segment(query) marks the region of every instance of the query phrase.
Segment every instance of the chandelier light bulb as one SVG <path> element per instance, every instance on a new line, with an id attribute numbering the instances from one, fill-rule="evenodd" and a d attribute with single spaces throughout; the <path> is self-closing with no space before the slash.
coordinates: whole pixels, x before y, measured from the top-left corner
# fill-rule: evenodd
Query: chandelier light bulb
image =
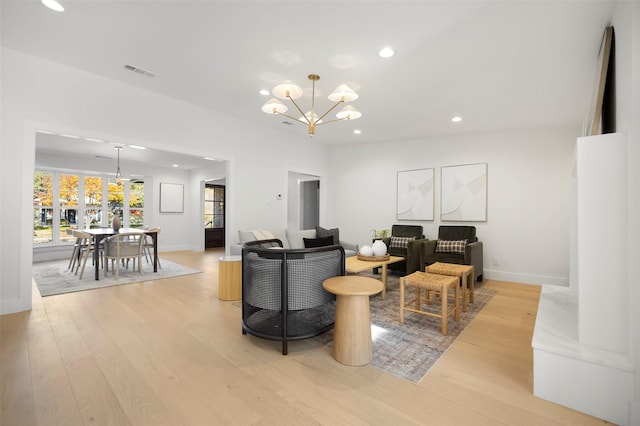
<path id="1" fill-rule="evenodd" d="M 270 114 L 285 113 L 288 109 L 288 107 L 277 99 L 273 98 L 266 103 L 262 106 L 261 110 L 266 113 Z"/>
<path id="2" fill-rule="evenodd" d="M 352 106 L 351 105 L 347 105 L 339 111 L 336 115 L 337 119 L 345 119 L 354 120 L 360 118 L 362 115 L 359 111 Z"/>
<path id="3" fill-rule="evenodd" d="M 315 112 L 309 111 L 304 114 L 304 116 L 301 116 L 298 120 L 304 123 L 308 123 L 321 124 L 323 120 L 319 120 L 319 117 Z"/>
<path id="4" fill-rule="evenodd" d="M 284 82 L 274 87 L 272 91 L 273 95 L 281 99 L 288 99 L 286 98 L 296 99 L 300 98 L 303 94 L 302 88 L 289 80 L 285 80 Z"/>
<path id="5" fill-rule="evenodd" d="M 359 96 L 358 94 L 345 84 L 341 84 L 341 85 L 337 87 L 335 91 L 328 96 L 328 99 L 334 102 L 341 102 L 339 101 L 348 102 L 355 101 Z"/>

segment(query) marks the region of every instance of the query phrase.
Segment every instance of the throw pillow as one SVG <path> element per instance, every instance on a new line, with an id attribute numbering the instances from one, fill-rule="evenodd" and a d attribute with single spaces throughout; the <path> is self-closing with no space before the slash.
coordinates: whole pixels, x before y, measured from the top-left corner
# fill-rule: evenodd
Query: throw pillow
<path id="1" fill-rule="evenodd" d="M 466 239 L 464 240 L 438 240 L 436 247 L 435 252 L 444 253 L 449 253 L 464 254 L 467 241 Z"/>
<path id="2" fill-rule="evenodd" d="M 310 229 L 308 230 L 287 230 L 286 233 L 290 249 L 301 249 L 305 248 L 304 245 L 303 238 L 316 238 L 316 233 L 315 229 Z"/>
<path id="3" fill-rule="evenodd" d="M 321 247 L 333 245 L 333 237 L 331 236 L 326 236 L 328 237 L 318 238 L 313 239 L 311 238 L 303 238 L 305 248 L 308 248 Z"/>
<path id="4" fill-rule="evenodd" d="M 338 228 L 328 229 L 318 226 L 316 226 L 316 237 L 319 238 L 323 238 L 328 236 L 332 236 L 333 240 L 333 245 L 338 245 L 340 240 L 339 237 L 339 230 Z"/>
<path id="5" fill-rule="evenodd" d="M 399 249 L 406 249 L 409 241 L 411 241 L 415 240 L 415 237 L 399 237 L 391 236 L 390 239 L 390 243 L 389 248 L 394 249 L 392 248 Z"/>

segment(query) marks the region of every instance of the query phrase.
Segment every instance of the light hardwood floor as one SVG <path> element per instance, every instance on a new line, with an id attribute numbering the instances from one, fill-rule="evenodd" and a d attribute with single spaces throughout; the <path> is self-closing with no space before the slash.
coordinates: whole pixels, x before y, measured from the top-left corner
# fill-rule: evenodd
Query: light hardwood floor
<path id="1" fill-rule="evenodd" d="M 217 300 L 219 250 L 202 253 L 185 252 L 163 253 L 162 257 L 205 272 L 193 275 L 42 298 L 34 287 L 33 311 L 0 316 L 1 358 L 1 425 L 246 425 L 253 424 L 276 425 L 400 425 L 404 424 L 465 425 L 591 425 L 605 422 L 532 396 L 532 356 L 531 341 L 540 289 L 536 286 L 487 280 L 483 285 L 498 292 L 420 383 L 416 385 L 372 367 L 346 367 L 333 360 L 329 348 L 312 339 L 289 343 L 289 356 L 280 355 L 281 344 L 241 334 L 241 310 L 236 303 Z"/>

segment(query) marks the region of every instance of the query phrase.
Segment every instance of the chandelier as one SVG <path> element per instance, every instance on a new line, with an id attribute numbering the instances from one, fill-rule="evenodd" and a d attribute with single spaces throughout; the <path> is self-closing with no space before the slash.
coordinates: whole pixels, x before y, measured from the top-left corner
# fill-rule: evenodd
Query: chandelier
<path id="1" fill-rule="evenodd" d="M 126 179 L 122 177 L 122 174 L 120 168 L 120 150 L 124 147 L 120 146 L 115 146 L 115 149 L 118 151 L 117 156 L 117 168 L 115 178 L 114 180 L 109 180 L 109 183 L 114 183 L 118 186 L 122 186 L 124 181 L 127 181 L 131 179 Z"/>
<path id="2" fill-rule="evenodd" d="M 286 114 L 288 107 L 277 99 L 273 98 L 261 107 L 262 111 L 269 114 L 279 114 L 287 117 L 297 122 L 307 125 L 309 136 L 313 136 L 317 125 L 346 120 L 352 120 L 360 118 L 362 114 L 352 106 L 348 105 L 344 106 L 336 115 L 336 119 L 323 121 L 323 119 L 341 103 L 355 101 L 359 95 L 345 84 L 341 84 L 335 91 L 328 96 L 328 99 L 334 103 L 323 115 L 317 116 L 315 109 L 315 82 L 321 78 L 316 74 L 309 74 L 308 79 L 312 81 L 311 109 L 305 113 L 295 101 L 303 95 L 303 91 L 301 87 L 288 80 L 274 87 L 272 92 L 277 98 L 284 99 L 289 99 L 301 114 L 299 118 Z"/>

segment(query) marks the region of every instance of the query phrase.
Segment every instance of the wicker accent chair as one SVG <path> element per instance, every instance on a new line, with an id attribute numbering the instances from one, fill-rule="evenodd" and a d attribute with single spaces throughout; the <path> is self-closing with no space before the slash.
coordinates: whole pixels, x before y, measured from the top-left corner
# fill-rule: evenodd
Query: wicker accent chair
<path id="1" fill-rule="evenodd" d="M 335 320 L 335 296 L 323 289 L 322 282 L 328 278 L 345 274 L 345 253 L 343 248 L 338 245 L 304 249 L 283 249 L 281 240 L 276 239 L 247 242 L 242 247 L 242 333 L 282 342 L 282 355 L 288 354 L 288 341 L 310 338 L 333 329 Z"/>

